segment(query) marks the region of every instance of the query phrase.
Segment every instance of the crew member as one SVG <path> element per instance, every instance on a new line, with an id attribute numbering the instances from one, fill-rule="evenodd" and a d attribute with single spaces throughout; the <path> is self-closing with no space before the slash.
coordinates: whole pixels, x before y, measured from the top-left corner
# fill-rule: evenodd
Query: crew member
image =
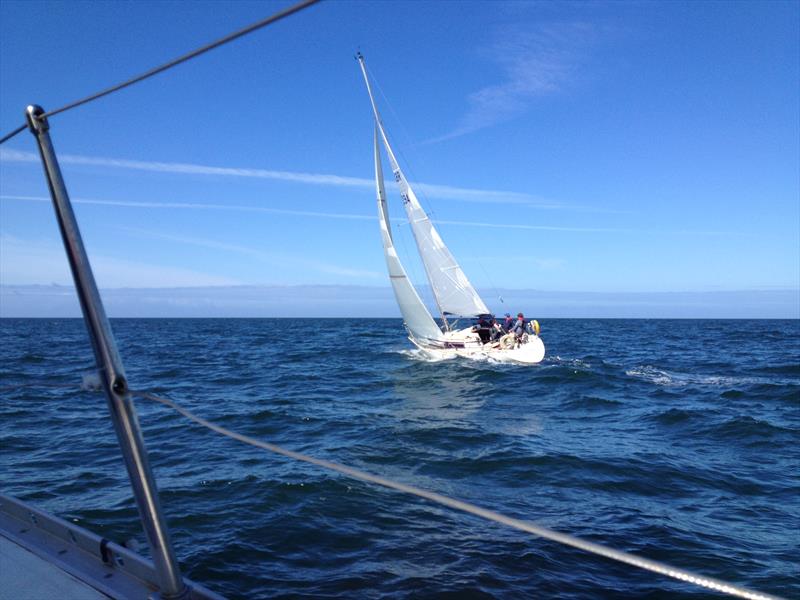
<path id="1" fill-rule="evenodd" d="M 519 312 L 517 316 L 517 319 L 513 326 L 513 331 L 517 338 L 521 338 L 525 332 L 525 321 L 523 313 Z"/>
<path id="2" fill-rule="evenodd" d="M 478 323 L 478 330 L 477 332 L 480 338 L 482 343 L 485 344 L 489 342 L 491 338 L 491 315 L 480 315 Z"/>

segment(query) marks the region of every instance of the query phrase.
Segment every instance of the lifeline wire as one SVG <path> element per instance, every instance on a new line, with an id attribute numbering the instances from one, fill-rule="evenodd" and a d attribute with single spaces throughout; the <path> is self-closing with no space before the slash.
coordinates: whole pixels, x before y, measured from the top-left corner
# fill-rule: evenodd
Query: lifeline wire
<path id="1" fill-rule="evenodd" d="M 528 522 L 509 517 L 481 507 L 413 486 L 393 481 L 355 468 L 303 454 L 235 432 L 199 417 L 171 400 L 144 391 L 131 391 L 132 395 L 160 403 L 173 409 L 192 421 L 220 434 L 265 450 L 343 474 L 349 477 L 375 484 L 409 494 L 553 541 L 620 562 L 732 596 L 753 600 L 781 600 L 780 597 L 750 590 L 716 579 L 696 574 L 661 562 L 655 561 L 610 548 Z"/>
<path id="2" fill-rule="evenodd" d="M 40 117 L 43 119 L 58 114 L 112 93 L 141 81 L 227 43 L 273 23 L 302 10 L 320 1 L 321 0 L 303 0 L 298 3 L 222 38 L 181 56 L 169 62 L 154 68 L 140 75 L 79 100 L 75 101 L 57 109 L 47 112 Z M 0 145 L 25 129 L 28 125 L 23 125 L 0 139 Z"/>

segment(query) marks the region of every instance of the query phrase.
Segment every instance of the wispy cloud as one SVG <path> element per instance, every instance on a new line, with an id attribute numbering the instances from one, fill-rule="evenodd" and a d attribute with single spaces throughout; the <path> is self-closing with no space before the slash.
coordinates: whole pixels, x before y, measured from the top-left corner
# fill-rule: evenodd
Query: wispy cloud
<path id="1" fill-rule="evenodd" d="M 503 28 L 496 33 L 496 40 L 485 52 L 489 59 L 497 63 L 504 75 L 504 80 L 499 83 L 485 87 L 469 95 L 467 112 L 453 130 L 446 134 L 427 141 L 431 143 L 452 139 L 513 118 L 524 112 L 536 98 L 561 91 L 575 79 L 588 45 L 595 36 L 595 28 L 590 24 L 579 22 L 542 24 L 535 26 L 520 24 Z"/>
<path id="2" fill-rule="evenodd" d="M 363 214 L 341 213 L 330 213 L 311 211 L 304 211 L 244 205 L 222 204 L 187 202 L 182 203 L 172 202 L 124 201 L 78 198 L 70 198 L 74 204 L 80 204 L 134 208 L 153 208 L 191 210 L 223 210 L 264 213 L 317 218 L 343 219 L 356 220 L 374 220 L 378 217 Z M 36 202 L 50 202 L 49 197 L 36 196 L 0 195 L 0 199 Z"/>
<path id="3" fill-rule="evenodd" d="M 562 269 L 567 263 L 566 259 L 560 258 L 537 257 L 520 255 L 505 255 L 501 256 L 482 256 L 464 257 L 463 262 L 466 263 L 470 261 L 489 264 L 507 264 L 512 263 L 532 265 L 538 270 L 549 271 Z"/>
<path id="4" fill-rule="evenodd" d="M 585 232 L 589 233 L 594 232 L 611 233 L 632 232 L 635 231 L 630 229 L 608 228 L 580 227 L 541 225 L 536 225 L 512 223 L 499 223 L 460 221 L 441 220 L 437 219 L 435 223 L 440 224 L 461 226 L 506 229 L 537 231 L 574 232 Z"/>
<path id="5" fill-rule="evenodd" d="M 58 157 L 61 162 L 67 164 L 87 165 L 165 173 L 216 176 L 248 177 L 288 181 L 304 184 L 374 188 L 374 180 L 333 175 L 288 172 L 254 169 L 218 167 L 180 163 L 151 162 L 64 154 Z M 625 211 L 614 210 L 603 207 L 565 203 L 528 193 L 494 190 L 463 188 L 438 184 L 414 183 L 414 189 L 424 197 L 484 204 L 506 204 L 532 207 L 538 209 L 545 209 L 595 213 L 618 214 Z M 35 153 L 0 148 L 0 161 L 30 163 L 39 162 L 40 158 Z M 300 211 L 288 211 L 266 207 L 258 210 L 280 214 L 307 214 Z M 256 210 L 256 207 L 240 207 L 225 205 L 227 209 Z M 99 204 L 103 202 L 98 200 L 83 202 Z M 218 208 L 207 203 L 203 208 Z M 340 218 L 353 218 L 345 216 Z"/>
<path id="6" fill-rule="evenodd" d="M 290 266 L 312 271 L 353 278 L 385 278 L 384 274 L 373 271 L 350 268 L 321 261 L 311 260 L 291 256 L 286 253 L 270 253 L 246 246 L 221 242 L 212 239 L 187 236 L 181 236 L 137 228 L 123 227 L 122 230 L 139 235 L 182 244 L 202 247 L 245 255 L 268 264 L 285 267 Z"/>
<path id="7" fill-rule="evenodd" d="M 373 180 L 327 174 L 319 174 L 233 167 L 219 167 L 186 163 L 146 161 L 65 154 L 59 154 L 59 162 L 66 164 L 70 164 L 177 174 L 186 174 L 267 179 L 319 185 L 361 187 L 370 187 L 374 185 Z M 3 148 L 0 152 L 0 159 L 9 161 L 26 162 L 39 162 L 39 156 L 33 153 Z"/>
<path id="8" fill-rule="evenodd" d="M 331 213 L 312 211 L 302 211 L 287 209 L 278 209 L 255 206 L 203 203 L 197 203 L 118 201 L 78 198 L 73 198 L 72 203 L 81 204 L 135 208 L 191 209 L 208 210 L 226 210 L 267 213 L 316 218 L 362 220 L 376 220 L 377 216 L 364 214 L 342 213 Z M 501 223 L 477 222 L 435 219 L 435 223 L 446 225 L 502 229 L 574 232 L 622 232 L 627 230 L 611 228 L 590 228 Z M 0 195 L 0 199 L 37 202 L 50 202 L 49 198 L 41 196 L 28 196 Z"/>
<path id="9" fill-rule="evenodd" d="M 62 154 L 58 158 L 62 164 L 82 165 L 163 173 L 209 176 L 221 176 L 247 178 L 256 178 L 314 185 L 363 188 L 374 188 L 375 184 L 373 179 L 351 177 L 328 174 L 322 174 L 233 167 L 221 167 L 183 163 L 146 161 Z M 430 197 L 468 202 L 493 203 L 527 205 L 543 208 L 561 208 L 562 204 L 530 194 L 518 192 L 464 188 L 420 182 L 414 185 L 416 190 Z M 39 162 L 40 158 L 33 153 L 4 148 L 0 148 L 0 160 L 8 162 Z"/>
<path id="10" fill-rule="evenodd" d="M 338 285 L 200 287 L 160 289 L 102 289 L 102 294 L 109 315 L 113 317 L 388 317 L 400 317 L 390 286 L 386 284 L 379 287 Z M 536 307 L 536 318 L 592 318 L 615 317 L 638 318 L 769 318 L 796 319 L 800 317 L 800 289 L 791 289 L 700 292 L 602 292 L 501 289 L 501 291 L 508 305 L 519 307 Z M 0 317 L 76 317 L 81 315 L 73 287 L 13 285 L 1 284 L 0 289 Z M 494 305 L 500 314 L 506 307 Z"/>
<path id="11" fill-rule="evenodd" d="M 538 269 L 550 271 L 551 270 L 558 270 L 563 268 L 566 264 L 566 260 L 558 258 L 533 258 L 533 263 Z"/>
<path id="12" fill-rule="evenodd" d="M 72 281 L 63 247 L 55 243 L 44 240 L 24 239 L 0 233 L 0 272 L 3 284 L 34 284 L 51 283 L 61 285 L 71 285 Z M 230 277 L 213 275 L 189 269 L 148 264 L 143 262 L 116 258 L 94 253 L 91 257 L 91 262 L 98 284 L 105 287 L 173 287 L 236 285 L 242 282 Z"/>
<path id="13" fill-rule="evenodd" d="M 255 206 L 200 203 L 117 201 L 79 198 L 71 199 L 74 204 L 83 204 L 132 208 L 154 208 L 192 210 L 221 210 L 244 211 L 314 218 L 360 220 L 377 220 L 376 216 L 372 215 L 348 213 L 332 213 L 312 211 L 300 211 L 288 209 L 278 209 Z M 737 232 L 706 230 L 650 230 L 625 228 L 582 227 L 551 225 L 536 225 L 520 223 L 494 223 L 483 221 L 468 221 L 433 219 L 435 224 L 442 225 L 499 229 L 577 233 L 625 233 L 632 234 L 703 235 L 708 236 L 745 235 Z M 49 198 L 41 196 L 0 195 L 0 200 L 10 200 L 30 202 L 50 202 Z"/>
<path id="14" fill-rule="evenodd" d="M 63 248 L 50 240 L 26 239 L 0 233 L 0 274 L 4 285 L 48 284 L 71 285 L 72 280 Z M 212 275 L 191 269 L 158 265 L 92 253 L 91 263 L 99 285 L 118 288 L 219 286 L 224 285 L 240 285 L 247 283 L 232 277 Z M 355 269 L 326 262 L 270 253 L 240 245 L 221 242 L 209 239 L 174 235 L 132 228 L 119 228 L 132 233 L 146 237 L 244 255 L 271 265 L 295 268 L 314 273 L 324 273 L 341 277 L 372 280 L 385 279 L 385 274 L 367 270 Z"/>
<path id="15" fill-rule="evenodd" d="M 652 235 L 687 235 L 712 236 L 746 236 L 747 234 L 737 232 L 713 230 L 651 230 L 645 229 L 623 228 L 581 227 L 544 225 L 536 225 L 513 223 L 496 223 L 440 220 L 436 218 L 435 223 L 440 224 L 460 226 L 538 231 L 589 233 L 618 233 Z"/>

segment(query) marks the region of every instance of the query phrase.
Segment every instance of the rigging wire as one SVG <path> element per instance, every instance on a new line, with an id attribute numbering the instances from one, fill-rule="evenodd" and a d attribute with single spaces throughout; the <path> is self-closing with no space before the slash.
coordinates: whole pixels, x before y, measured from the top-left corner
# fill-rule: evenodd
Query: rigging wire
<path id="1" fill-rule="evenodd" d="M 200 417 L 171 400 L 148 392 L 130 390 L 133 396 L 159 403 L 174 410 L 193 422 L 224 436 L 270 452 L 337 472 L 349 477 L 412 495 L 457 510 L 593 554 L 728 595 L 751 600 L 780 600 L 780 597 L 747 589 L 724 581 L 690 572 L 665 563 L 648 559 L 591 542 L 538 525 L 534 523 L 513 518 L 482 507 L 437 493 L 389 479 L 355 468 L 294 451 L 238 433 Z"/>
<path id="2" fill-rule="evenodd" d="M 162 65 L 158 66 L 130 79 L 81 99 L 77 100 L 57 109 L 45 113 L 40 117 L 44 119 L 80 106 L 139 82 L 187 61 L 202 54 L 271 24 L 300 11 L 322 0 L 302 0 L 297 3 L 272 15 L 225 36 L 219 39 L 187 53 Z M 10 139 L 28 127 L 24 124 L 0 139 L 0 144 Z"/>
<path id="3" fill-rule="evenodd" d="M 487 278 L 489 284 L 493 289 L 496 296 L 499 300 L 501 304 L 505 304 L 504 300 L 489 273 L 480 259 L 476 259 L 476 261 L 482 270 L 484 274 Z"/>
<path id="4" fill-rule="evenodd" d="M 8 140 L 12 138 L 27 128 L 27 123 L 21 126 L 10 132 L 0 139 L 0 145 Z"/>

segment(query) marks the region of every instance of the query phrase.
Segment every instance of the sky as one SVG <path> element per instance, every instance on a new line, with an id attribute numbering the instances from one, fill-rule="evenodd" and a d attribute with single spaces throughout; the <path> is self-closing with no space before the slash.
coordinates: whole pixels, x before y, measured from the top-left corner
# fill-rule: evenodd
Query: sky
<path id="1" fill-rule="evenodd" d="M 396 316 L 382 254 L 374 197 L 371 109 L 354 53 L 363 52 L 376 88 L 379 109 L 404 171 L 445 241 L 492 310 L 563 316 L 800 317 L 800 2 L 451 2 L 330 0 L 139 84 L 51 119 L 51 133 L 97 279 L 112 316 Z M 4 2 L 0 3 L 0 134 L 22 125 L 25 106 L 34 102 L 50 110 L 128 78 L 288 6 L 287 2 Z M 77 302 L 60 302 L 71 281 L 33 137 L 26 131 L 0 147 L 0 316 L 77 316 Z M 400 257 L 425 298 L 431 300 L 396 188 L 386 182 Z"/>

